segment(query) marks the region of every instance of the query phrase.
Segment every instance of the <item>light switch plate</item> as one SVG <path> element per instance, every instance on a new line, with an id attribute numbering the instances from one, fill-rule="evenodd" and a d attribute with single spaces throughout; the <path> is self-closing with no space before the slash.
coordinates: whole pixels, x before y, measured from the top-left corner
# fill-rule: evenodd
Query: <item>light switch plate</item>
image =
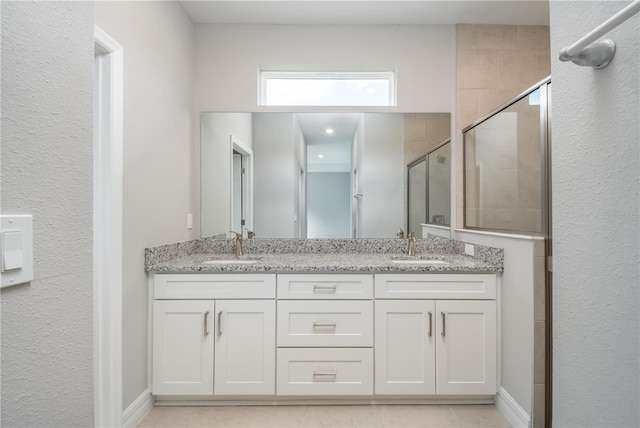
<path id="1" fill-rule="evenodd" d="M 32 240 L 33 234 L 32 215 L 1 215 L 0 220 L 1 246 L 0 250 L 1 266 L 2 270 L 0 287 L 2 288 L 29 282 L 33 280 L 33 247 Z"/>

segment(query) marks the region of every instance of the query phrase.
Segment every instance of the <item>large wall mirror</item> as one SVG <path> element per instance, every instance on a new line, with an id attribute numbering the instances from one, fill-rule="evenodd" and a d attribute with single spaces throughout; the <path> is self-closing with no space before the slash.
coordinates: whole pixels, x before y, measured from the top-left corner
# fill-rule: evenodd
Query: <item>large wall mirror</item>
<path id="1" fill-rule="evenodd" d="M 255 238 L 395 238 L 401 230 L 422 236 L 421 223 L 434 223 L 443 227 L 449 223 L 450 189 L 450 154 L 446 153 L 451 125 L 449 113 L 206 113 L 201 114 L 201 233 L 203 237 L 229 235 L 230 229 L 255 232 Z M 430 202 L 423 214 L 412 214 L 411 196 L 420 190 L 408 168 L 432 155 L 434 165 L 428 169 L 420 197 Z"/>

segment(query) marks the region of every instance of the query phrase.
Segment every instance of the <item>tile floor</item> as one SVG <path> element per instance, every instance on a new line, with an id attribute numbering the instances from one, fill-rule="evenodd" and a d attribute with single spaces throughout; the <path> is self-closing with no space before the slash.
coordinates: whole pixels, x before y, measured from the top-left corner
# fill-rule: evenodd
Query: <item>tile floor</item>
<path id="1" fill-rule="evenodd" d="M 284 428 L 339 427 L 360 427 L 365 428 L 383 427 L 406 428 L 412 427 L 465 428 L 484 427 L 496 428 L 511 427 L 494 405 L 391 405 L 359 406 L 249 406 L 207 407 L 155 407 L 137 427 L 249 427 L 253 428 L 272 427 Z"/>

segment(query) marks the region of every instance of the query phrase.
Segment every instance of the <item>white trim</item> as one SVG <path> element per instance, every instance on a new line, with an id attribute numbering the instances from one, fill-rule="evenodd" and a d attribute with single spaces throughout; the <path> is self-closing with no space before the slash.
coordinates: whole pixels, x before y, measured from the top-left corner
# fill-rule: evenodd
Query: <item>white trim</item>
<path id="1" fill-rule="evenodd" d="M 234 230 L 234 214 L 233 207 L 234 191 L 233 187 L 234 177 L 234 163 L 233 154 L 235 150 L 242 155 L 245 172 L 242 176 L 243 194 L 242 207 L 244 214 L 245 225 L 240 230 L 235 232 L 245 234 L 245 230 L 249 230 L 253 231 L 253 150 L 234 135 L 230 134 L 231 155 L 230 160 L 230 227 L 230 231 Z M 229 237 L 233 237 L 231 233 L 230 232 Z"/>
<path id="2" fill-rule="evenodd" d="M 498 409 L 512 426 L 516 428 L 530 427 L 531 422 L 531 418 L 527 413 L 503 387 L 500 388 L 496 397 L 495 404 Z"/>
<path id="3" fill-rule="evenodd" d="M 138 425 L 153 408 L 154 402 L 150 389 L 146 389 L 135 401 L 124 410 L 122 425 L 125 428 L 132 428 Z"/>
<path id="4" fill-rule="evenodd" d="M 467 233 L 480 235 L 501 237 L 506 238 L 523 240 L 536 241 L 543 241 L 545 237 L 534 235 L 515 234 L 498 232 L 479 230 L 470 229 L 456 228 L 455 231 L 457 233 Z"/>
<path id="5" fill-rule="evenodd" d="M 122 268 L 123 246 L 122 242 L 123 152 L 123 48 L 96 25 L 94 32 L 96 56 L 95 64 L 96 72 L 95 89 L 96 93 L 94 147 L 94 309 L 94 421 L 96 427 L 118 426 L 122 425 L 123 387 L 122 364 Z"/>

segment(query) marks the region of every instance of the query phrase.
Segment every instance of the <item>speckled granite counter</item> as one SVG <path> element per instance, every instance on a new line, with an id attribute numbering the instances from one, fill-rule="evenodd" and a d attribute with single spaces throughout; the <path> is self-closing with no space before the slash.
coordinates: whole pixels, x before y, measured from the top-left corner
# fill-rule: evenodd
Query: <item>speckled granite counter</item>
<path id="1" fill-rule="evenodd" d="M 464 255 L 464 242 L 429 235 L 428 239 L 418 239 L 416 249 L 416 256 L 406 256 L 407 241 L 399 239 L 261 239 L 245 240 L 243 244 L 245 255 L 238 259 L 233 256 L 234 241 L 230 239 L 202 239 L 164 245 L 145 249 L 145 271 L 160 273 L 237 273 L 258 272 L 290 273 L 409 272 L 429 272 L 450 273 L 457 272 L 480 273 L 503 271 L 503 249 L 474 244 L 475 257 Z M 397 263 L 393 259 L 416 260 L 439 260 L 445 264 Z M 229 260 L 229 262 L 205 263 L 212 260 Z"/>

